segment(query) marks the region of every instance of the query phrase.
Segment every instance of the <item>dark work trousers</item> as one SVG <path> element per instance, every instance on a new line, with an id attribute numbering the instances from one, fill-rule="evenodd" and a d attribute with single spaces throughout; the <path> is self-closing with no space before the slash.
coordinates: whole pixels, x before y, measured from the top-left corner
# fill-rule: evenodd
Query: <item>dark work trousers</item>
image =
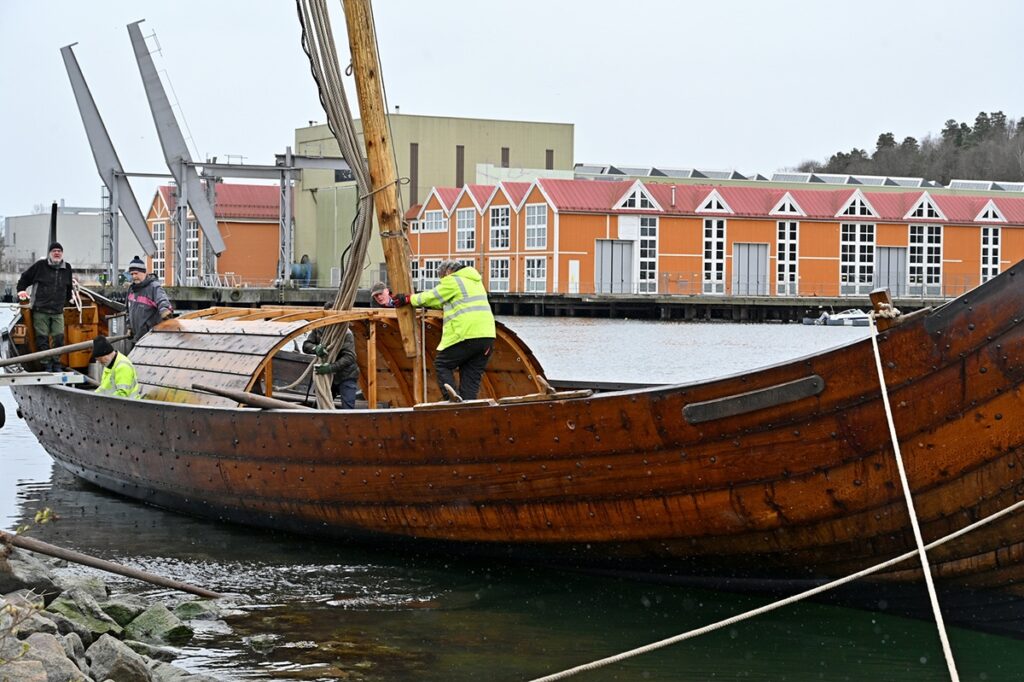
<path id="1" fill-rule="evenodd" d="M 450 399 L 443 385 L 448 384 L 455 389 L 463 400 L 473 400 L 477 398 L 485 368 L 493 352 L 494 338 L 473 338 L 461 341 L 437 353 L 434 363 L 435 371 L 443 399 Z M 459 369 L 460 383 L 456 384 L 454 374 L 455 369 Z"/>

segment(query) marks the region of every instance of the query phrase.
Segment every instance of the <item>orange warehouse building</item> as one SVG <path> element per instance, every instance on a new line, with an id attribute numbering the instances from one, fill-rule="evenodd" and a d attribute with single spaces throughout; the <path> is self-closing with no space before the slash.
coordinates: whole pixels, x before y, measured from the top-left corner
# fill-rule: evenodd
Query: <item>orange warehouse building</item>
<path id="1" fill-rule="evenodd" d="M 280 189 L 276 186 L 217 183 L 214 211 L 226 248 L 220 256 L 215 258 L 215 282 L 208 282 L 209 276 L 204 278 L 204 258 L 214 257 L 205 250 L 203 235 L 191 211 L 184 236 L 186 241 L 186 286 L 206 285 L 270 287 L 276 278 L 280 236 Z M 147 225 L 157 245 L 157 252 L 149 261 L 150 270 L 167 286 L 173 285 L 174 240 L 173 213 L 176 205 L 173 186 L 160 186 L 157 191 L 147 216 Z"/>
<path id="2" fill-rule="evenodd" d="M 763 296 L 864 296 L 879 285 L 889 287 L 894 296 L 953 297 L 987 280 L 1024 255 L 1024 197 L 955 194 L 941 190 L 866 191 L 862 188 L 788 189 L 775 186 L 720 186 L 627 181 L 540 179 L 534 182 L 432 189 L 425 201 L 407 211 L 414 280 L 420 290 L 436 285 L 439 262 L 454 258 L 479 269 L 490 292 L 588 294 L 657 294 Z"/>

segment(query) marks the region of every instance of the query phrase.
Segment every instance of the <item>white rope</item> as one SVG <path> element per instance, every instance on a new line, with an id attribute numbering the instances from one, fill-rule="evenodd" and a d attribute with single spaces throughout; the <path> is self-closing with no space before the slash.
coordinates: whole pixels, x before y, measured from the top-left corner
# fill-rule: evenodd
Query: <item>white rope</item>
<path id="1" fill-rule="evenodd" d="M 919 555 L 923 574 L 950 676 L 951 682 L 959 682 L 959 678 L 938 600 L 910 488 L 894 423 L 877 340 L 878 332 L 874 317 L 869 315 L 871 330 L 871 340 L 875 363 L 889 431 L 905 500 Z"/>
<path id="2" fill-rule="evenodd" d="M 637 648 L 543 677 L 533 679 L 529 682 L 553 682 L 582 672 L 599 668 L 699 636 L 809 598 L 886 569 L 912 558 L 917 554 L 918 550 L 914 549 L 881 563 L 825 584 L 783 599 L 702 627 Z M 925 546 L 925 550 L 932 550 L 938 547 L 1021 509 L 1024 505 L 1023 499 L 1005 508 L 934 541 Z"/>

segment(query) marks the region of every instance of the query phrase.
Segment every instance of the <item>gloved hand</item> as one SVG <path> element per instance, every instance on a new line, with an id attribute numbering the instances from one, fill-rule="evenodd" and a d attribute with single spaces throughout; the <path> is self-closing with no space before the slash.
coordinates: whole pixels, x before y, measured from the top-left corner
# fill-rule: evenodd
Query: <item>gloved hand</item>
<path id="1" fill-rule="evenodd" d="M 318 357 L 322 358 L 327 356 L 327 349 L 321 344 L 317 344 L 313 349 L 313 353 Z"/>
<path id="2" fill-rule="evenodd" d="M 392 299 L 395 307 L 397 308 L 410 304 L 410 297 L 408 294 L 398 293 L 393 295 Z"/>
<path id="3" fill-rule="evenodd" d="M 27 302 L 30 298 L 30 297 L 27 291 L 19 291 L 17 294 L 18 300 L 21 302 Z"/>
<path id="4" fill-rule="evenodd" d="M 160 311 L 160 315 L 161 319 L 165 319 L 169 318 L 172 314 L 173 311 L 169 309 L 165 309 L 165 310 Z"/>
<path id="5" fill-rule="evenodd" d="M 320 375 L 334 374 L 334 369 L 331 363 L 324 363 L 316 366 L 315 368 L 315 372 Z"/>

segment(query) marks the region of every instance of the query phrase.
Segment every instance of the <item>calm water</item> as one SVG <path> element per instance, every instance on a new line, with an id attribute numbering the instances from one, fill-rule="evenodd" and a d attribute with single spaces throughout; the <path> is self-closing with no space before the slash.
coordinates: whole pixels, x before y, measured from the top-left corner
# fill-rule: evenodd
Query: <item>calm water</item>
<path id="1" fill-rule="evenodd" d="M 49 505 L 61 519 L 32 531 L 38 538 L 240 596 L 248 615 L 227 625 L 211 625 L 202 630 L 177 664 L 227 680 L 526 680 L 668 637 L 760 605 L 768 599 L 550 570 L 384 552 L 213 523 L 156 510 L 100 492 L 55 469 L 48 457 L 15 414 L 9 390 L 0 389 L 9 421 L 0 433 L 0 525 L 9 529 L 31 518 L 37 509 Z M 569 679 L 588 680 L 948 680 L 934 624 L 879 613 L 813 604 L 799 604 L 712 634 Z M 686 381 L 736 372 L 798 356 L 862 337 L 867 330 L 852 328 L 513 318 L 504 320 L 529 343 L 551 377 L 612 381 Z M 962 680 L 1024 680 L 1024 641 L 953 628 L 949 631 Z M 117 577 L 108 580 L 119 589 L 176 599 L 180 597 Z M 246 642 L 254 634 L 272 634 L 278 647 L 269 652 Z"/>

